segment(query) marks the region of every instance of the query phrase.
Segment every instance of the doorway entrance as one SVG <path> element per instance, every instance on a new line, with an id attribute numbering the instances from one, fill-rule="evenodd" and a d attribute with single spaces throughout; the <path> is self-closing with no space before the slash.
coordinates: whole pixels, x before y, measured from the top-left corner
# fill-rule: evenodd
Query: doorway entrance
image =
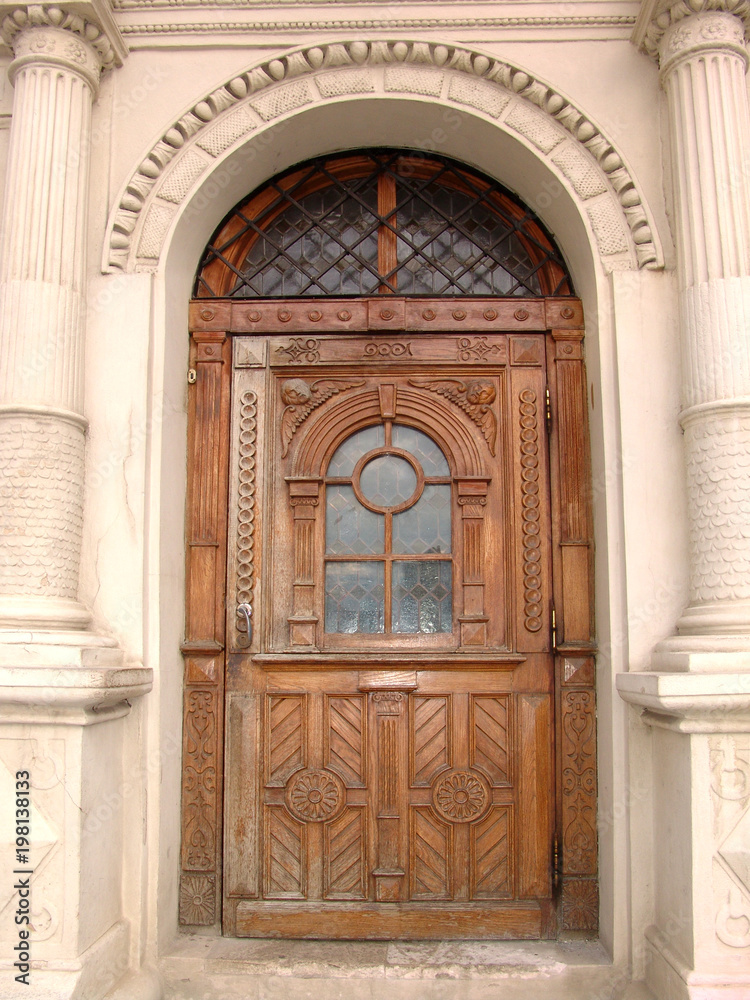
<path id="1" fill-rule="evenodd" d="M 298 168 L 254 195 L 224 222 L 207 251 L 191 308 L 192 363 L 183 815 L 183 923 L 202 923 L 211 893 L 225 933 L 240 936 L 378 938 L 541 938 L 566 929 L 596 929 L 595 740 L 582 315 L 559 256 L 536 219 L 495 184 L 449 162 L 378 150 Z"/>

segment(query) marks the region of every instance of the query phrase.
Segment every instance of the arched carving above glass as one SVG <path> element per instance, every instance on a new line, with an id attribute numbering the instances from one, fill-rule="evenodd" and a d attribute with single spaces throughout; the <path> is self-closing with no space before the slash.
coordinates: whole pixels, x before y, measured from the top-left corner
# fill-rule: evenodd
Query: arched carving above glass
<path id="1" fill-rule="evenodd" d="M 201 262 L 195 288 L 195 297 L 286 298 L 301 296 L 371 296 L 376 294 L 535 297 L 572 295 L 572 284 L 561 255 L 535 214 L 496 182 L 449 159 L 396 150 L 375 150 L 313 160 L 274 179 L 233 209 L 214 234 Z"/>
<path id="2" fill-rule="evenodd" d="M 434 441 L 416 428 L 388 423 L 359 430 L 344 441 L 330 459 L 326 481 L 325 628 L 326 633 L 404 634 L 445 633 L 453 632 L 452 609 L 451 475 L 446 457 Z"/>

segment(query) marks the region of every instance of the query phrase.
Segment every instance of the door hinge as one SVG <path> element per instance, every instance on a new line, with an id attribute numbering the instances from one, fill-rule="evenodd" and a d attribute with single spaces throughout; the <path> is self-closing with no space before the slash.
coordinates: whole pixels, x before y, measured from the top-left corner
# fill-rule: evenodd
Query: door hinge
<path id="1" fill-rule="evenodd" d="M 551 399 L 549 386 L 545 386 L 545 413 L 546 425 L 548 436 L 551 432 L 552 422 Z"/>
<path id="2" fill-rule="evenodd" d="M 557 647 L 557 634 L 556 617 L 556 613 L 554 605 L 551 610 L 551 630 L 552 646 L 553 652 Z"/>
<path id="3" fill-rule="evenodd" d="M 187 374 L 187 382 L 191 385 L 196 383 L 197 377 L 197 373 L 195 368 L 189 368 Z"/>
<path id="4" fill-rule="evenodd" d="M 553 884 L 556 889 L 558 887 L 560 880 L 560 857 L 558 836 L 556 834 L 553 841 L 552 860 L 552 864 Z"/>

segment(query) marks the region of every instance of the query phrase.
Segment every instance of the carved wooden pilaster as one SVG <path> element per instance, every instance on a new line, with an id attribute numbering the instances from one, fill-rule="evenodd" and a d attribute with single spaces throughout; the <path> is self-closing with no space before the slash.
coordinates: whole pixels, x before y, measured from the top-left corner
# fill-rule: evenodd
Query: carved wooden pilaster
<path id="1" fill-rule="evenodd" d="M 458 501 L 461 511 L 463 535 L 463 595 L 462 610 L 459 616 L 461 632 L 461 644 L 465 646 L 480 646 L 486 644 L 487 623 L 489 619 L 486 613 L 484 598 L 485 584 L 485 563 L 484 520 L 489 480 L 473 478 L 458 480 Z"/>
<path id="2" fill-rule="evenodd" d="M 292 646 L 312 647 L 316 646 L 318 618 L 315 609 L 315 535 L 316 521 L 319 505 L 320 483 L 318 479 L 288 479 L 290 501 L 294 516 L 294 546 L 293 613 L 289 618 L 290 642 Z"/>
<path id="3" fill-rule="evenodd" d="M 557 658 L 560 730 L 560 798 L 561 834 L 558 846 L 559 865 L 562 884 L 562 929 L 594 932 L 598 930 L 596 710 L 593 658 L 568 656 Z"/>
<path id="4" fill-rule="evenodd" d="M 377 866 L 372 873 L 376 882 L 376 899 L 380 902 L 395 902 L 402 898 L 405 872 L 405 861 L 402 848 L 404 818 L 399 814 L 400 783 L 403 777 L 400 771 L 400 761 L 404 759 L 400 751 L 402 722 L 408 695 L 399 691 L 376 691 L 371 696 L 375 708 L 378 770 L 376 823 L 377 827 Z"/>
<path id="5" fill-rule="evenodd" d="M 228 482 L 229 403 L 231 370 L 231 345 L 224 333 L 195 333 L 191 347 L 191 363 L 197 374 L 189 396 L 188 481 L 190 485 L 187 504 L 186 603 L 185 643 L 182 648 L 185 659 L 182 812 L 182 876 L 180 898 L 180 921 L 184 924 L 212 925 L 218 919 L 221 864 L 221 788 L 223 732 L 223 686 L 225 633 L 224 594 L 226 566 L 226 511 Z"/>
<path id="6" fill-rule="evenodd" d="M 358 689 L 369 693 L 371 720 L 375 736 L 374 757 L 374 772 L 377 776 L 374 792 L 376 837 L 375 852 L 376 865 L 371 873 L 375 881 L 375 897 L 378 902 L 395 902 L 406 898 L 406 826 L 408 819 L 404 809 L 404 794 L 406 783 L 408 704 L 409 693 L 417 688 L 417 674 L 412 672 L 376 671 L 359 673 Z"/>
<path id="7" fill-rule="evenodd" d="M 556 529 L 558 545 L 555 606 L 558 649 L 590 648 L 594 628 L 592 590 L 592 538 L 585 369 L 583 359 L 583 330 L 553 330 L 554 352 L 553 397 L 553 462 L 559 470 L 556 480 L 559 485 L 557 504 Z"/>
<path id="8" fill-rule="evenodd" d="M 562 929 L 595 933 L 598 928 L 598 856 L 596 814 L 597 779 L 596 762 L 596 702 L 593 652 L 594 646 L 592 548 L 592 520 L 588 449 L 586 377 L 583 355 L 583 330 L 553 328 L 548 357 L 551 411 L 550 457 L 553 488 L 553 540 L 555 631 L 556 670 L 558 823 L 556 868 L 560 889 L 560 925 Z"/>

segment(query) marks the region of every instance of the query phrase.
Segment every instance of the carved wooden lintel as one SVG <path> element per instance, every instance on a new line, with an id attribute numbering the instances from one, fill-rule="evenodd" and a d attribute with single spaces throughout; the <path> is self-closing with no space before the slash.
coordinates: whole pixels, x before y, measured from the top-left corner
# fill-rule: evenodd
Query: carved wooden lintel
<path id="1" fill-rule="evenodd" d="M 566 332 L 583 331 L 583 316 L 580 302 L 566 297 L 557 299 L 524 299 L 521 306 L 518 301 L 475 297 L 458 305 L 447 298 L 417 299 L 389 296 L 369 299 L 329 299 L 311 304 L 302 299 L 283 302 L 259 301 L 249 304 L 245 299 L 196 301 L 190 305 L 190 326 L 193 331 L 231 331 L 239 333 L 277 333 L 288 337 L 286 345 L 293 352 L 280 354 L 272 363 L 290 364 L 299 362 L 302 355 L 310 355 L 309 363 L 316 363 L 317 337 L 310 337 L 311 328 L 335 333 L 442 332 L 459 332 L 462 339 L 461 350 L 469 352 L 468 356 L 453 358 L 460 361 L 502 361 L 495 348 L 485 351 L 480 336 L 495 332 L 536 331 L 552 329 Z M 291 355 L 301 352 L 296 359 Z"/>

